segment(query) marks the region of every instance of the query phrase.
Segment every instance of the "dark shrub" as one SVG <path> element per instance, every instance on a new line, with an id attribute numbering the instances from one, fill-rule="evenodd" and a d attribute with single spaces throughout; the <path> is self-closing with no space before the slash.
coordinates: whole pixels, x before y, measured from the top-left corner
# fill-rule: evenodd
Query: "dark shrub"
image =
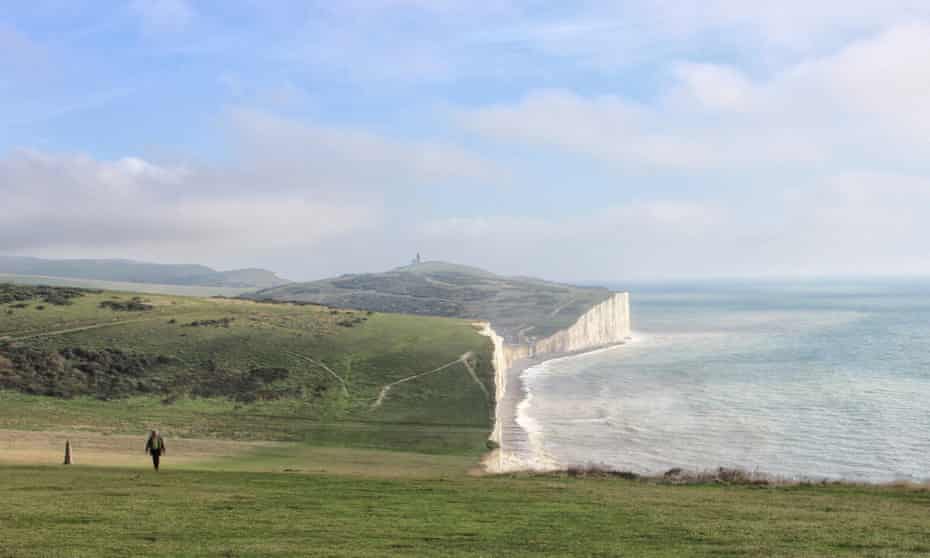
<path id="1" fill-rule="evenodd" d="M 51 305 L 61 305 L 72 304 L 71 299 L 83 296 L 89 293 L 97 293 L 101 291 L 66 287 L 16 285 L 7 283 L 0 283 L 0 304 L 38 299 Z"/>
<path id="2" fill-rule="evenodd" d="M 11 389 L 31 394 L 70 398 L 76 396 L 89 395 L 102 399 L 114 399 L 142 393 L 153 393 L 164 389 L 163 383 L 156 377 L 147 376 L 148 371 L 171 357 L 152 357 L 127 353 L 117 349 L 92 350 L 81 348 L 67 348 L 58 352 L 46 351 L 29 347 L 7 347 L 0 347 L 2 358 L 12 363 L 12 367 L 0 375 L 0 389 Z"/>
<path id="3" fill-rule="evenodd" d="M 235 318 L 230 317 L 226 317 L 216 320 L 204 320 L 194 321 L 186 325 L 186 327 L 223 327 L 228 328 Z"/>
<path id="4" fill-rule="evenodd" d="M 153 306 L 142 302 L 139 299 L 135 298 L 133 300 L 124 302 L 113 300 L 107 300 L 100 302 L 99 307 L 106 308 L 116 311 L 136 312 L 149 311 L 153 309 Z"/>

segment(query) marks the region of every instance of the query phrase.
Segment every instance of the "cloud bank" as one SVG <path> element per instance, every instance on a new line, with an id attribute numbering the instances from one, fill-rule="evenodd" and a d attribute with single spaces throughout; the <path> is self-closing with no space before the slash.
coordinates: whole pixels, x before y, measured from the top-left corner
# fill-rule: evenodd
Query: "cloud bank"
<path id="1" fill-rule="evenodd" d="M 40 1 L 30 13 L 14 8 L 9 22 L 0 23 L 0 46 L 15 55 L 0 59 L 0 120 L 13 132 L 0 140 L 0 253 L 199 261 L 220 267 L 263 265 L 297 278 L 402 265 L 414 253 L 517 273 L 571 279 L 752 275 L 930 273 L 923 238 L 930 236 L 930 102 L 930 4 L 910 1 L 784 2 L 774 6 L 728 0 L 659 2 L 503 3 L 403 0 L 327 2 L 229 3 L 222 12 L 182 0 L 132 1 L 103 20 L 68 28 L 51 4 Z"/>

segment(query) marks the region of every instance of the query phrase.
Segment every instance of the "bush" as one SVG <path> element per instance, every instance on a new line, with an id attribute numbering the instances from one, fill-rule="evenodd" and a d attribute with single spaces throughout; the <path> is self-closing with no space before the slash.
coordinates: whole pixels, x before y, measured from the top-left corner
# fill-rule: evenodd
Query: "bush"
<path id="1" fill-rule="evenodd" d="M 49 351 L 21 345 L 0 345 L 0 390 L 8 389 L 30 394 L 66 398 L 90 396 L 103 400 L 119 399 L 135 395 L 158 394 L 170 405 L 179 395 L 190 394 L 196 397 L 222 397 L 245 403 L 257 401 L 304 397 L 303 388 L 286 384 L 291 375 L 288 369 L 276 367 L 257 367 L 244 371 L 222 368 L 213 360 L 206 361 L 200 370 L 190 371 L 180 368 L 181 361 L 171 356 L 136 354 L 109 348 L 97 350 L 79 347 L 66 348 L 59 351 Z M 325 391 L 324 387 L 313 392 L 318 398 Z M 159 375 L 160 371 L 169 371 L 170 375 Z"/>
<path id="2" fill-rule="evenodd" d="M 138 297 L 125 302 L 114 300 L 105 300 L 99 303 L 99 308 L 108 308 L 115 311 L 140 312 L 149 311 L 153 309 L 153 306 L 142 302 Z"/>
<path id="3" fill-rule="evenodd" d="M 89 293 L 98 293 L 102 291 L 65 287 L 15 285 L 7 283 L 0 283 L 0 304 L 28 301 L 38 299 L 46 303 L 54 305 L 65 305 L 72 304 L 72 299 L 83 296 Z M 13 307 L 26 307 L 17 305 Z"/>
<path id="4" fill-rule="evenodd" d="M 127 353 L 117 349 L 90 350 L 81 348 L 69 348 L 54 352 L 21 346 L 13 347 L 0 347 L 0 357 L 12 365 L 0 369 L 0 389 L 11 389 L 26 393 L 67 398 L 88 395 L 103 399 L 111 399 L 161 391 L 166 388 L 159 379 L 148 374 L 151 368 L 173 362 L 169 357 L 155 357 Z"/>
<path id="5" fill-rule="evenodd" d="M 273 383 L 289 378 L 289 370 L 284 368 L 254 368 L 244 373 L 218 367 L 214 361 L 210 360 L 205 364 L 205 368 L 193 379 L 191 394 L 197 397 L 225 397 L 239 402 L 250 403 L 259 400 L 270 400 L 299 396 L 299 390 L 281 386 L 279 390 L 272 387 Z"/>
<path id="6" fill-rule="evenodd" d="M 366 321 L 367 317 L 359 315 L 348 314 L 350 316 L 337 321 L 337 325 L 350 328 L 362 323 Z"/>
<path id="7" fill-rule="evenodd" d="M 236 318 L 226 317 L 216 320 L 204 320 L 194 321 L 185 325 L 187 327 L 222 327 L 229 328 L 231 324 Z"/>
<path id="8" fill-rule="evenodd" d="M 605 465 L 591 464 L 580 466 L 567 467 L 564 471 L 567 475 L 574 478 L 599 477 L 612 477 L 621 478 L 627 480 L 635 480 L 641 478 L 638 474 L 628 471 L 623 471 L 617 470 Z"/>

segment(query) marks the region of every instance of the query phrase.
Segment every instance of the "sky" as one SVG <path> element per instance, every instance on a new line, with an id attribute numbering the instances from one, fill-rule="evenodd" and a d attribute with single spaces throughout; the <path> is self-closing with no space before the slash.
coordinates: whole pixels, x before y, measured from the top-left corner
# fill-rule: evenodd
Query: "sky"
<path id="1" fill-rule="evenodd" d="M 0 254 L 58 257 L 113 257 L 171 263 L 200 263 L 219 268 L 266 267 L 296 281 L 397 267 L 415 256 L 481 266 L 493 271 L 571 281 L 610 281 L 707 277 L 930 274 L 930 2 L 906 0 L 784 0 L 778 3 L 738 0 L 564 1 L 355 0 L 329 1 L 223 0 L 34 0 L 0 5 Z"/>

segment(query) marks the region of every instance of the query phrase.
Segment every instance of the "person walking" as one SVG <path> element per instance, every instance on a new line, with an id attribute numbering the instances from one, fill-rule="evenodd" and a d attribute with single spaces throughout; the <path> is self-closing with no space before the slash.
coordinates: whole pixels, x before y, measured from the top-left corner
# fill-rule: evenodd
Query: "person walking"
<path id="1" fill-rule="evenodd" d="M 153 464 L 155 471 L 159 471 L 160 457 L 166 453 L 165 443 L 162 437 L 157 430 L 152 430 L 146 442 L 145 451 L 151 455 Z"/>

